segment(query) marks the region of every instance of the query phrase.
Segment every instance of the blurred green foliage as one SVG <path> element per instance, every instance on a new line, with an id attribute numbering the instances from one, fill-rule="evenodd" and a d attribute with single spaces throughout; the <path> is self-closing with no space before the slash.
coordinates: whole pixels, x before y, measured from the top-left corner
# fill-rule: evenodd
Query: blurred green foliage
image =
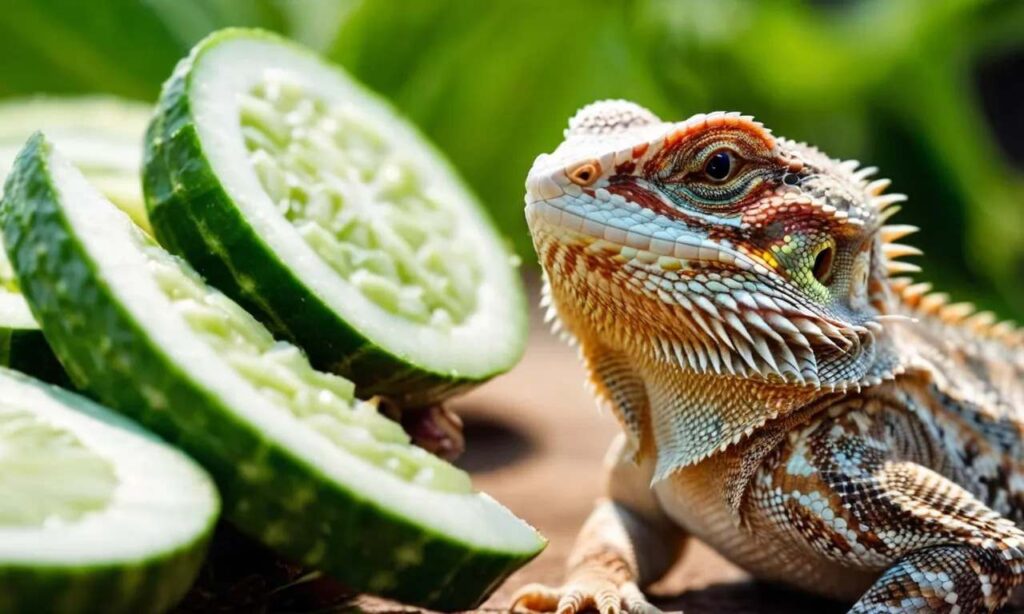
<path id="1" fill-rule="evenodd" d="M 716 108 L 754 113 L 778 134 L 816 144 L 832 155 L 876 165 L 912 198 L 898 219 L 924 228 L 914 241 L 926 250 L 924 279 L 1008 316 L 1024 317 L 1024 112 L 1020 104 L 1024 74 L 1024 2 L 1001 0 L 649 0 L 643 1 L 515 0 L 487 3 L 470 0 L 113 0 L 95 4 L 70 0 L 6 0 L 0 28 L 0 97 L 39 92 L 106 92 L 151 101 L 176 60 L 203 34 L 226 25 L 261 26 L 286 33 L 335 59 L 372 87 L 389 97 L 447 152 L 527 262 L 533 260 L 522 213 L 523 179 L 535 155 L 557 145 L 566 120 L 579 106 L 598 98 L 621 97 L 639 101 L 669 120 Z"/>

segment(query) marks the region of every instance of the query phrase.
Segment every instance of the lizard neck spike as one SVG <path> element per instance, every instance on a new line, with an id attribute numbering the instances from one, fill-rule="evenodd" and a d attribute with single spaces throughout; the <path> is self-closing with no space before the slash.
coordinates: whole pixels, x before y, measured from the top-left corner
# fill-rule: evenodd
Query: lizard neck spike
<path id="1" fill-rule="evenodd" d="M 852 174 L 854 180 L 867 186 L 867 178 L 874 175 L 878 172 L 878 168 L 874 166 L 867 166 L 859 169 Z"/>
<path id="2" fill-rule="evenodd" d="M 882 243 L 892 243 L 919 231 L 918 227 L 912 225 L 900 224 L 883 225 L 879 230 L 879 236 Z"/>
<path id="3" fill-rule="evenodd" d="M 908 200 L 906 195 L 899 193 L 884 193 L 873 197 L 871 202 L 879 212 L 883 212 L 891 208 L 891 206 Z"/>

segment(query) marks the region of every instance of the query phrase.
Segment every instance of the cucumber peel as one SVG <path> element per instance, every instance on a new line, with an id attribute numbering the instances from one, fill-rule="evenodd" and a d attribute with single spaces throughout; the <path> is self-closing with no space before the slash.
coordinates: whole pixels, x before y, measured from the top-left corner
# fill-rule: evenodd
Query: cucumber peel
<path id="1" fill-rule="evenodd" d="M 211 288 L 183 261 L 166 253 L 102 196 L 39 134 L 27 143 L 6 186 L 0 213 L 8 252 L 32 311 L 74 382 L 182 448 L 211 472 L 223 495 L 226 516 L 244 532 L 298 562 L 321 569 L 354 588 L 437 609 L 467 609 L 480 603 L 507 575 L 537 554 L 546 543 L 534 530 L 488 496 L 472 491 L 463 472 L 410 445 L 405 433 L 377 414 L 371 405 L 352 398 L 352 385 L 338 376 L 314 371 L 299 350 L 279 341 L 235 303 Z"/>
<path id="2" fill-rule="evenodd" d="M 186 456 L 160 442 L 125 419 L 77 395 L 0 368 L 0 611 L 12 613 L 61 612 L 164 612 L 180 601 L 197 575 L 219 511 L 218 495 L 208 475 Z"/>
<path id="3" fill-rule="evenodd" d="M 144 167 L 144 188 L 149 216 L 160 242 L 188 259 L 205 277 L 307 351 L 314 364 L 353 379 L 362 395 L 383 394 L 405 405 L 432 404 L 507 370 L 519 360 L 525 345 L 526 313 L 523 291 L 509 252 L 477 203 L 441 155 L 390 105 L 308 50 L 264 31 L 233 29 L 216 32 L 199 43 L 166 83 L 148 133 Z"/>

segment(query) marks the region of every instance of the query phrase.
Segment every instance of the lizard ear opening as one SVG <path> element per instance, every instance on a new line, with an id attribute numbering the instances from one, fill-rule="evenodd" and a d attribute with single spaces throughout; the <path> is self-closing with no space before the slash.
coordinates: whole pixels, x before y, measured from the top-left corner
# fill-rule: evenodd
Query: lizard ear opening
<path id="1" fill-rule="evenodd" d="M 830 244 L 819 251 L 815 258 L 812 270 L 812 273 L 816 281 L 826 287 L 831 280 L 835 254 L 835 250 Z"/>

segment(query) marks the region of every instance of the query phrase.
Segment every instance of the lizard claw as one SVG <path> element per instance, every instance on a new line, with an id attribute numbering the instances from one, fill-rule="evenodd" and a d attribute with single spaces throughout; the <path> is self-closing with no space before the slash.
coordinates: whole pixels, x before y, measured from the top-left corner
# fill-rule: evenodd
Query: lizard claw
<path id="1" fill-rule="evenodd" d="M 628 581 L 618 585 L 611 580 L 599 578 L 588 578 L 569 582 L 561 587 L 555 588 L 536 583 L 523 586 L 513 597 L 509 612 L 516 612 L 522 608 L 534 612 L 554 612 L 558 614 L 579 614 L 591 608 L 602 614 L 660 614 L 661 610 L 649 604 L 636 584 Z"/>

